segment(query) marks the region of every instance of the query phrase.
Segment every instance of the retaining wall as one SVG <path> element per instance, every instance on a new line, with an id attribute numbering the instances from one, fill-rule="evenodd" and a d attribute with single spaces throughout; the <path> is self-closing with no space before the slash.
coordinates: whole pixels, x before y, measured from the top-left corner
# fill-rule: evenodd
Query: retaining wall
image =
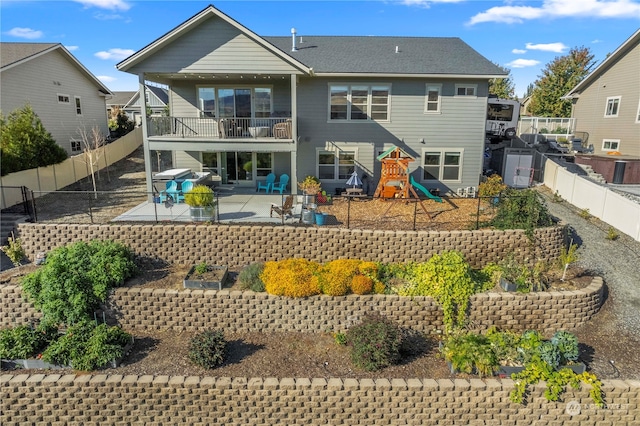
<path id="1" fill-rule="evenodd" d="M 489 380 L 371 379 L 234 378 L 98 375 L 25 375 L 0 375 L 3 399 L 0 422 L 3 426 L 31 424 L 65 425 L 69 424 L 104 425 L 108 424 L 271 425 L 433 425 L 437 424 L 464 425 L 549 425 L 576 426 L 588 424 L 609 425 L 630 425 L 640 423 L 640 381 L 603 381 L 607 405 L 604 409 L 595 407 L 588 395 L 588 385 L 579 390 L 568 389 L 562 402 L 547 402 L 543 395 L 544 387 L 533 387 L 527 406 L 511 403 L 508 396 L 513 387 L 512 380 Z"/>
<path id="2" fill-rule="evenodd" d="M 534 244 L 527 238 L 522 230 L 434 231 L 388 231 L 356 230 L 314 227 L 278 226 L 249 226 L 214 224 L 209 225 L 181 224 L 122 224 L 83 225 L 77 224 L 26 224 L 18 225 L 18 231 L 28 258 L 33 260 L 38 252 L 45 252 L 62 245 L 81 240 L 108 239 L 122 242 L 131 248 L 137 255 L 160 259 L 172 264 L 192 265 L 204 261 L 208 263 L 236 267 L 259 261 L 280 260 L 293 257 L 301 257 L 320 262 L 343 258 L 355 258 L 371 261 L 394 262 L 411 261 L 426 261 L 434 254 L 447 250 L 460 250 L 473 267 L 481 267 L 490 262 L 499 260 L 512 253 L 519 259 L 552 261 L 557 258 L 562 248 L 564 239 L 564 227 L 557 226 L 535 230 Z"/>
<path id="3" fill-rule="evenodd" d="M 289 331 L 322 332 L 327 330 L 344 331 L 361 320 L 365 314 L 376 311 L 405 327 L 424 332 L 431 332 L 443 328 L 443 315 L 440 306 L 430 297 L 407 297 L 391 295 L 351 295 L 339 297 L 317 296 L 306 298 L 289 298 L 248 291 L 183 290 L 120 288 L 113 291 L 105 308 L 107 318 L 118 323 L 126 330 L 165 329 L 186 330 L 201 330 L 211 326 L 214 317 L 216 327 L 230 331 Z M 529 293 L 481 293 L 471 297 L 469 320 L 476 329 L 486 329 L 494 325 L 500 328 L 522 331 L 529 329 L 536 329 L 546 334 L 561 330 L 571 330 L 584 324 L 597 313 L 603 301 L 603 280 L 598 277 L 586 288 L 574 291 Z M 0 327 L 29 323 L 41 315 L 22 300 L 20 287 L 3 285 L 0 289 L 1 306 Z"/>

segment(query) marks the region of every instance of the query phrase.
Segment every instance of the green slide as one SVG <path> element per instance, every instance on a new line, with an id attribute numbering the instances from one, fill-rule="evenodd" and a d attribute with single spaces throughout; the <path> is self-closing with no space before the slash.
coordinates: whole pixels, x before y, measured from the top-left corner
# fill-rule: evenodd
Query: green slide
<path id="1" fill-rule="evenodd" d="M 437 202 L 442 203 L 443 201 L 441 197 L 431 194 L 429 190 L 422 185 L 415 181 L 414 177 L 410 175 L 410 184 L 422 192 L 429 198 L 434 200 Z"/>

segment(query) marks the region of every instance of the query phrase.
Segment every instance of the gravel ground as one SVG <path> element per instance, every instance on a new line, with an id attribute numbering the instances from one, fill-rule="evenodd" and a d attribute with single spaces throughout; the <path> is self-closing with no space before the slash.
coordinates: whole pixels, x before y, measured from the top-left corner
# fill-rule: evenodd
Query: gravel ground
<path id="1" fill-rule="evenodd" d="M 579 245 L 577 252 L 579 257 L 578 265 L 603 277 L 606 285 L 607 297 L 602 309 L 590 323 L 576 331 L 580 340 L 599 348 L 593 355 L 592 369 L 602 378 L 611 378 L 640 379 L 640 356 L 637 350 L 640 345 L 640 243 L 621 233 L 618 239 L 611 241 L 606 238 L 609 225 L 593 217 L 586 219 L 580 215 L 580 209 L 566 202 L 554 202 L 551 192 L 545 188 L 539 189 L 546 199 L 550 213 L 569 226 L 575 243 Z"/>

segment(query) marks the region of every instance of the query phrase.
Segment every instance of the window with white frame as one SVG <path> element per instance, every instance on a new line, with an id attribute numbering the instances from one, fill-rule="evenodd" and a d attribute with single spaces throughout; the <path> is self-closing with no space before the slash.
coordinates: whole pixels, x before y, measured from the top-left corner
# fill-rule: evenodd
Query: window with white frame
<path id="1" fill-rule="evenodd" d="M 273 172 L 273 157 L 272 153 L 256 152 L 256 175 L 261 177 Z"/>
<path id="2" fill-rule="evenodd" d="M 603 141 L 602 150 L 605 151 L 617 151 L 619 150 L 620 140 L 618 139 L 604 139 Z"/>
<path id="3" fill-rule="evenodd" d="M 474 97 L 478 95 L 476 95 L 477 89 L 477 85 L 467 84 L 456 84 L 455 88 L 456 92 L 456 96 L 470 96 Z"/>
<path id="4" fill-rule="evenodd" d="M 456 181 L 461 181 L 463 154 L 463 150 L 443 149 L 429 149 L 423 151 L 423 159 L 422 163 L 423 169 L 423 180 Z"/>
<path id="5" fill-rule="evenodd" d="M 619 96 L 615 97 L 608 97 L 607 100 L 605 113 L 605 117 L 617 117 L 620 105 L 621 98 L 622 97 Z"/>
<path id="6" fill-rule="evenodd" d="M 338 84 L 331 84 L 329 87 L 329 119 L 337 121 L 385 121 L 389 119 L 389 106 L 390 86 L 382 84 L 378 85 L 360 85 Z"/>
<path id="7" fill-rule="evenodd" d="M 636 123 L 640 123 L 640 100 L 639 102 L 638 109 L 636 119 Z"/>
<path id="8" fill-rule="evenodd" d="M 427 84 L 426 87 L 425 108 L 424 113 L 440 113 L 441 95 L 442 85 L 438 84 Z"/>
<path id="9" fill-rule="evenodd" d="M 78 115 L 82 115 L 82 109 L 81 102 L 81 98 L 76 96 L 75 98 L 75 102 L 76 114 Z"/>
<path id="10" fill-rule="evenodd" d="M 356 150 L 348 150 L 338 149 L 330 151 L 318 149 L 317 152 L 317 164 L 318 176 L 320 180 L 340 181 L 347 180 L 355 170 Z"/>
<path id="11" fill-rule="evenodd" d="M 78 152 L 82 151 L 82 145 L 80 141 L 71 140 L 71 151 L 74 152 Z"/>
<path id="12" fill-rule="evenodd" d="M 243 118 L 266 118 L 271 117 L 273 103 L 272 100 L 272 87 L 206 87 L 202 86 L 198 88 L 198 108 L 202 117 Z"/>
<path id="13" fill-rule="evenodd" d="M 57 94 L 58 103 L 70 103 L 70 99 L 69 95 L 63 94 Z"/>

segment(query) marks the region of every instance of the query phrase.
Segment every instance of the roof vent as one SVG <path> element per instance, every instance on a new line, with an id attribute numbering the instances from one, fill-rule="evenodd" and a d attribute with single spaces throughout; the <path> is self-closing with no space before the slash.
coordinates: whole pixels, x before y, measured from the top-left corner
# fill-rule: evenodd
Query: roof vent
<path id="1" fill-rule="evenodd" d="M 298 49 L 296 45 L 296 30 L 295 28 L 291 28 L 292 40 L 292 52 L 294 52 L 298 51 Z"/>
<path id="2" fill-rule="evenodd" d="M 395 46 L 395 53 L 399 53 L 399 46 Z"/>

